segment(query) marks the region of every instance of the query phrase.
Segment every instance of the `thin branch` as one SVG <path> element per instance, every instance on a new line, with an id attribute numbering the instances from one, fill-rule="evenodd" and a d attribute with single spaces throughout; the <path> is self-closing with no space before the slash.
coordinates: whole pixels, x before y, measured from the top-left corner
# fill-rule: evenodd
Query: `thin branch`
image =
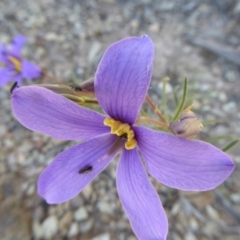
<path id="1" fill-rule="evenodd" d="M 153 110 L 161 120 L 163 122 L 167 124 L 168 124 L 167 120 L 165 118 L 162 114 L 160 110 L 158 108 L 153 102 L 149 96 L 147 94 L 146 99 L 147 102 Z"/>

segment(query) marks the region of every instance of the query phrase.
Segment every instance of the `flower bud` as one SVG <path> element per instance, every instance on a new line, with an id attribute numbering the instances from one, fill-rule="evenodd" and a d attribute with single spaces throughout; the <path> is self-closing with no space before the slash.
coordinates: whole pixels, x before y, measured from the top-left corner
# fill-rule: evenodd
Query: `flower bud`
<path id="1" fill-rule="evenodd" d="M 178 122 L 174 122 L 170 123 L 170 130 L 177 136 L 185 138 L 189 138 L 191 139 L 195 137 L 203 128 L 203 126 L 199 120 L 196 116 L 192 111 L 185 111 L 181 114 L 180 119 Z"/>

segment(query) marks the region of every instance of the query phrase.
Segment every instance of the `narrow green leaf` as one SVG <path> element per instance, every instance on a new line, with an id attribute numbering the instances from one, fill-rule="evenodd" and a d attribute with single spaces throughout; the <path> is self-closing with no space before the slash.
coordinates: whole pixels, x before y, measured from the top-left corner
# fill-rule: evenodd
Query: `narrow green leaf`
<path id="1" fill-rule="evenodd" d="M 167 82 L 171 79 L 169 77 L 165 77 L 162 81 L 163 81 L 162 96 L 162 101 L 161 105 L 162 113 L 165 114 L 166 114 L 167 101 L 166 92 L 166 86 Z"/>
<path id="2" fill-rule="evenodd" d="M 233 138 L 233 136 L 229 135 L 223 135 L 215 137 L 210 137 L 205 140 L 206 142 L 210 142 L 211 143 L 216 142 L 220 140 L 225 140 L 223 139 L 228 140 L 232 140 Z"/>
<path id="3" fill-rule="evenodd" d="M 202 122 L 202 123 L 204 127 L 215 124 L 220 123 L 225 121 L 218 119 L 213 119 L 211 120 L 207 120 Z"/>
<path id="4" fill-rule="evenodd" d="M 173 90 L 173 94 L 174 100 L 175 105 L 178 106 L 179 102 L 179 99 L 177 94 L 178 88 L 179 87 L 175 87 Z"/>
<path id="5" fill-rule="evenodd" d="M 188 88 L 188 81 L 186 77 L 184 78 L 183 89 L 183 95 L 181 100 L 179 104 L 178 105 L 173 118 L 173 121 L 177 121 L 178 120 L 180 116 L 182 111 L 183 111 L 185 103 L 187 98 Z"/>
<path id="6" fill-rule="evenodd" d="M 232 148 L 238 143 L 240 139 L 236 139 L 232 141 L 228 144 L 221 150 L 224 152 L 226 152 Z"/>

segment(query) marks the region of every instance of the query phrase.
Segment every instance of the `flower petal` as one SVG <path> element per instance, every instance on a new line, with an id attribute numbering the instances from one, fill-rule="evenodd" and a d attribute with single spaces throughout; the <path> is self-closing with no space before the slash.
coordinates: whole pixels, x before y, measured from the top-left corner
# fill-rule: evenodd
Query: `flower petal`
<path id="1" fill-rule="evenodd" d="M 41 76 L 41 69 L 35 64 L 31 62 L 23 60 L 22 63 L 22 76 L 27 79 L 32 79 L 37 78 Z"/>
<path id="2" fill-rule="evenodd" d="M 103 125 L 103 123 L 105 116 L 94 111 L 83 107 L 49 90 L 42 87 L 37 87 L 32 86 L 28 87 L 21 87 L 15 90 L 12 95 L 12 107 L 14 115 L 22 125 L 34 131 L 46 134 L 59 139 L 70 140 L 81 140 L 94 137 L 105 133 L 109 133 L 109 128 Z"/>
<path id="3" fill-rule="evenodd" d="M 94 89 L 95 89 L 96 96 L 101 106 L 107 114 L 116 120 L 131 124 L 135 122 L 136 119 L 142 104 L 146 96 L 150 81 L 152 72 L 152 68 L 154 53 L 154 47 L 151 40 L 147 35 L 139 38 L 137 37 L 128 38 L 120 41 L 110 46 L 106 51 L 98 67 L 95 77 Z"/>
<path id="4" fill-rule="evenodd" d="M 8 56 L 8 52 L 6 46 L 4 44 L 0 44 L 0 62 L 4 64 L 5 65 L 9 63 L 7 62 L 9 62 L 7 58 Z"/>
<path id="5" fill-rule="evenodd" d="M 234 169 L 234 164 L 230 157 L 219 149 L 208 143 L 196 140 L 190 140 L 177 137 L 164 132 L 160 132 L 141 127 L 134 127 L 139 148 L 144 159 L 148 170 L 151 175 L 162 183 L 168 186 L 182 190 L 201 191 L 209 190 L 215 188 L 220 184 L 231 174 Z"/>
<path id="6" fill-rule="evenodd" d="M 10 81 L 13 80 L 13 75 L 11 71 L 7 68 L 2 68 L 4 69 L 0 69 L 0 87 L 1 87 Z"/>
<path id="7" fill-rule="evenodd" d="M 99 161 L 108 151 L 111 147 L 113 143 L 116 139 L 116 136 L 108 134 L 108 135 L 101 136 L 75 146 L 63 152 L 57 156 L 54 160 L 43 172 L 40 176 L 38 182 L 38 191 L 39 195 L 43 197 L 49 204 L 56 204 L 64 202 L 69 200 L 73 198 L 89 183 L 101 172 L 106 168 L 114 156 L 114 153 L 107 158 L 106 157 L 103 161 Z"/>
<path id="8" fill-rule="evenodd" d="M 130 221 L 132 228 L 138 239 L 145 240 L 161 240 L 165 239 L 168 231 L 168 224 L 167 217 L 164 211 L 163 207 L 157 194 L 155 190 L 149 180 L 138 153 L 136 149 L 132 150 L 128 150 L 124 149 L 122 156 L 117 169 L 117 178 L 116 182 L 119 195 L 121 201 L 124 209 Z"/>
<path id="9" fill-rule="evenodd" d="M 25 43 L 27 39 L 25 36 L 21 35 L 17 35 L 16 38 L 15 36 L 11 45 L 11 51 L 12 55 L 13 55 L 18 58 L 21 59 L 21 50 Z"/>

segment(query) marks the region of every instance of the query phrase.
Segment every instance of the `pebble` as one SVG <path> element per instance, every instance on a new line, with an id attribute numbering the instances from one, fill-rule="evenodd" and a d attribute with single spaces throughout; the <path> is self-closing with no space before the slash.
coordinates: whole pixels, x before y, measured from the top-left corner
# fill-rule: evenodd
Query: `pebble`
<path id="1" fill-rule="evenodd" d="M 0 124 L 0 138 L 2 139 L 5 134 L 7 133 L 7 129 L 6 125 L 2 124 Z"/>
<path id="2" fill-rule="evenodd" d="M 111 214 L 112 211 L 110 207 L 110 204 L 104 201 L 100 201 L 99 203 L 98 201 L 97 208 L 103 213 Z"/>
<path id="3" fill-rule="evenodd" d="M 190 232 L 188 232 L 185 236 L 185 238 L 183 239 L 188 240 L 197 240 L 196 236 L 194 234 Z"/>
<path id="4" fill-rule="evenodd" d="M 47 218 L 46 218 L 42 224 L 42 228 L 43 230 L 44 236 L 46 239 L 50 239 L 54 237 L 54 236 L 58 231 L 58 224 L 59 226 L 58 220 L 56 216 L 51 216 Z"/>
<path id="5" fill-rule="evenodd" d="M 97 55 L 101 49 L 102 44 L 99 42 L 95 41 L 92 45 L 88 55 L 88 61 L 90 64 L 95 62 Z"/>
<path id="6" fill-rule="evenodd" d="M 160 27 L 158 23 L 154 23 L 149 26 L 149 31 L 155 33 L 159 32 L 160 28 Z"/>
<path id="7" fill-rule="evenodd" d="M 239 16 L 240 12 L 240 2 L 238 1 L 236 1 L 236 4 L 233 10 L 234 15 Z"/>
<path id="8" fill-rule="evenodd" d="M 86 199 L 89 199 L 92 193 L 93 189 L 92 190 L 92 186 L 93 185 L 89 184 L 83 189 L 82 193 Z"/>
<path id="9" fill-rule="evenodd" d="M 219 216 L 217 211 L 210 205 L 208 205 L 207 207 L 206 205 L 206 210 L 208 215 L 209 215 L 210 218 L 216 221 L 220 220 L 219 219 Z"/>
<path id="10" fill-rule="evenodd" d="M 109 233 L 106 233 L 99 235 L 91 239 L 94 240 L 110 240 L 110 234 Z"/>
<path id="11" fill-rule="evenodd" d="M 82 222 L 80 225 L 80 232 L 84 233 L 87 232 L 92 228 L 93 224 L 93 219 L 91 219 L 85 222 Z"/>
<path id="12" fill-rule="evenodd" d="M 232 102 L 229 102 L 223 105 L 223 107 L 222 107 L 225 112 L 230 113 L 235 112 L 237 108 L 237 106 L 235 102 L 231 101 Z"/>
<path id="13" fill-rule="evenodd" d="M 60 220 L 59 223 L 59 229 L 65 229 L 69 227 L 72 221 L 73 217 L 73 213 L 71 211 L 67 211 Z"/>
<path id="14" fill-rule="evenodd" d="M 222 102 L 226 102 L 227 100 L 227 96 L 225 92 L 222 92 L 218 93 L 218 99 Z"/>
<path id="15" fill-rule="evenodd" d="M 69 239 L 70 238 L 77 235 L 79 231 L 79 227 L 77 223 L 75 222 L 73 222 L 70 227 L 68 234 Z"/>
<path id="16" fill-rule="evenodd" d="M 231 194 L 230 197 L 232 201 L 239 204 L 240 202 L 240 194 L 236 193 L 237 194 Z"/>
<path id="17" fill-rule="evenodd" d="M 44 234 L 43 232 L 43 228 L 39 222 L 35 222 L 34 220 L 33 225 L 33 231 L 34 239 L 35 239 L 37 240 L 42 238 Z"/>
<path id="18" fill-rule="evenodd" d="M 88 218 L 88 214 L 85 208 L 84 207 L 80 207 L 74 214 L 74 218 L 76 221 L 80 221 L 85 220 Z"/>

